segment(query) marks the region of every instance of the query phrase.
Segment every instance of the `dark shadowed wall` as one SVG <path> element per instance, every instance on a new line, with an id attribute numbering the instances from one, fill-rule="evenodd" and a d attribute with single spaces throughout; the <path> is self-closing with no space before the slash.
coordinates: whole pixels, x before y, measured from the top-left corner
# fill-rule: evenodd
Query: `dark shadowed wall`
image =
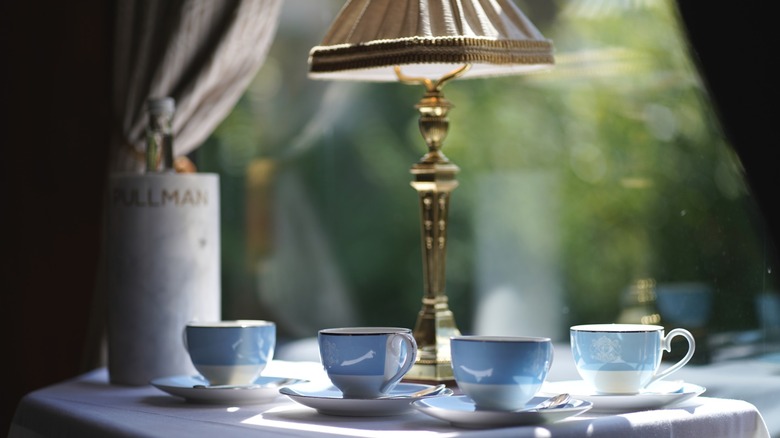
<path id="1" fill-rule="evenodd" d="M 4 384 L 0 394 L 0 434 L 5 434 L 19 399 L 27 392 L 79 374 L 91 366 L 85 360 L 90 307 L 95 286 L 100 240 L 100 214 L 106 169 L 109 135 L 112 1 L 84 0 L 76 2 L 4 1 L 0 7 L 1 72 L 0 82 L 2 113 L 0 135 L 0 223 L 1 243 L 0 314 Z"/>

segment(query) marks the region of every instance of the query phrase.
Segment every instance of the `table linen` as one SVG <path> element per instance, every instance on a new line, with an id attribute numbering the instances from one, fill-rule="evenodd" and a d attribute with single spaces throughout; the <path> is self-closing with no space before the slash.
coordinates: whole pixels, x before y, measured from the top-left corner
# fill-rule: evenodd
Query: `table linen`
<path id="1" fill-rule="evenodd" d="M 237 437 L 254 436 L 307 437 L 330 436 L 357 437 L 546 437 L 612 437 L 616 436 L 733 437 L 769 438 L 770 434 L 757 408 L 746 401 L 699 396 L 676 406 L 656 410 L 612 415 L 585 414 L 547 425 L 472 430 L 457 428 L 417 411 L 390 417 L 342 417 L 323 415 L 314 410 L 295 403 L 282 394 L 270 403 L 239 406 L 191 403 L 168 394 L 152 386 L 123 386 L 109 384 L 107 369 L 100 368 L 71 379 L 33 392 L 24 397 L 18 406 L 8 437 L 82 436 L 148 436 Z M 327 378 L 317 362 L 272 361 L 265 373 L 271 375 L 297 377 L 303 376 L 313 381 Z"/>

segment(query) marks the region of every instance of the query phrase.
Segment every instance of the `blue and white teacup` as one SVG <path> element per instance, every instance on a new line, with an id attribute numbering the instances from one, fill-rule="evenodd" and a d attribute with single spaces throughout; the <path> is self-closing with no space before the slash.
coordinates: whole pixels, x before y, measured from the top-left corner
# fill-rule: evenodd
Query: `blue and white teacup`
<path id="1" fill-rule="evenodd" d="M 332 383 L 342 392 L 345 398 L 374 398 L 385 395 L 393 389 L 414 364 L 417 352 L 417 345 L 411 331 L 405 328 L 383 327 L 351 327 L 325 329 L 318 331 L 318 341 L 321 360 L 325 370 Z"/>
<path id="2" fill-rule="evenodd" d="M 248 385 L 253 383 L 273 357 L 276 341 L 276 327 L 274 322 L 259 320 L 233 320 L 235 321 L 189 322 L 184 329 L 184 342 L 194 367 L 212 385 Z"/>
<path id="3" fill-rule="evenodd" d="M 695 350 L 695 341 L 693 335 L 685 329 L 677 328 L 670 331 L 668 335 L 664 336 L 664 327 L 656 325 L 628 324 L 591 324 L 570 327 L 571 346 L 576 368 L 581 377 L 599 393 L 608 394 L 636 394 L 653 382 L 663 378 L 678 370 L 692 358 Z M 673 365 L 659 372 L 663 351 L 671 351 L 671 339 L 677 336 L 683 336 L 688 342 L 689 346 L 687 354 Z"/>
<path id="4" fill-rule="evenodd" d="M 457 336 L 451 338 L 451 354 L 454 377 L 460 390 L 472 399 L 478 409 L 509 411 L 524 408 L 528 401 L 538 392 L 546 378 L 553 360 L 553 346 L 550 338 L 533 337 L 475 336 Z"/>

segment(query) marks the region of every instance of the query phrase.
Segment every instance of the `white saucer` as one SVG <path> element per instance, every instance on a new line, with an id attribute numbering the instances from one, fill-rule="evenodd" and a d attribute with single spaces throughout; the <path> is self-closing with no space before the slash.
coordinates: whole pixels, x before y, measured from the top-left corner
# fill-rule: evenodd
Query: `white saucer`
<path id="1" fill-rule="evenodd" d="M 339 416 L 388 416 L 402 414 L 413 410 L 411 403 L 417 400 L 439 398 L 447 398 L 454 392 L 447 388 L 436 394 L 419 397 L 365 399 L 344 398 L 342 392 L 329 384 L 306 384 L 296 385 L 279 389 L 280 393 L 286 395 L 299 404 L 316 409 L 320 414 Z M 429 387 L 431 385 L 404 383 L 400 383 L 387 395 L 394 396 L 401 396 L 411 394 Z"/>
<path id="2" fill-rule="evenodd" d="M 678 381 L 657 381 L 638 394 L 632 395 L 613 395 L 597 393 L 592 387 L 582 380 L 573 380 L 571 381 L 545 382 L 541 390 L 542 394 L 551 395 L 565 392 L 576 398 L 592 402 L 593 404 L 592 412 L 610 413 L 627 412 L 655 409 L 667 406 L 693 398 L 705 392 L 705 388 L 697 385 Z"/>
<path id="3" fill-rule="evenodd" d="M 524 410 L 511 411 L 482 410 L 477 408 L 468 396 L 452 396 L 414 401 L 411 405 L 422 412 L 435 418 L 449 422 L 454 426 L 470 429 L 534 425 L 550 423 L 583 413 L 589 410 L 593 406 L 590 402 L 572 398 L 568 404 L 559 408 L 535 410 L 535 406 L 548 397 L 535 397 L 528 402 Z"/>
<path id="4" fill-rule="evenodd" d="M 263 403 L 271 401 L 279 396 L 279 388 L 288 385 L 305 382 L 305 380 L 280 377 L 259 377 L 255 380 L 253 385 L 232 387 L 208 387 L 208 382 L 201 376 L 180 375 L 153 379 L 150 383 L 159 389 L 175 396 L 181 397 L 191 402 L 221 404 L 233 403 L 240 404 Z"/>

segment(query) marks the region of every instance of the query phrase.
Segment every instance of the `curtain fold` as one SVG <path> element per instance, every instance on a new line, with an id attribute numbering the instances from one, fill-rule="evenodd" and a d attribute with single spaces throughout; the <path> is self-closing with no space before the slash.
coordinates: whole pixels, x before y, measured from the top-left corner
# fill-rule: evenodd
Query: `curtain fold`
<path id="1" fill-rule="evenodd" d="M 778 100 L 777 74 L 772 49 L 775 38 L 774 14 L 770 11 L 771 3 L 754 2 L 742 5 L 725 2 L 701 2 L 677 0 L 676 4 L 688 39 L 691 53 L 711 97 L 724 133 L 740 158 L 753 197 L 760 211 L 769 242 L 773 242 L 772 253 L 780 247 L 780 210 L 776 209 L 777 163 L 773 151 L 776 142 L 776 113 L 774 109 Z"/>
<path id="2" fill-rule="evenodd" d="M 173 123 L 174 137 L 174 156 L 184 155 L 196 149 L 229 113 L 263 63 L 276 31 L 282 0 L 169 0 L 165 1 L 143 0 L 123 0 L 116 3 L 116 28 L 113 67 L 113 108 L 111 158 L 111 171 L 143 171 L 144 167 L 146 112 L 145 103 L 148 98 L 170 96 L 176 100 L 176 111 Z"/>
<path id="3" fill-rule="evenodd" d="M 173 121 L 174 141 L 174 156 L 178 157 L 195 150 L 230 112 L 262 65 L 276 33 L 282 0 L 116 0 L 115 9 L 112 75 L 110 160 L 107 172 L 140 172 L 145 170 L 145 128 L 147 123 L 146 102 L 147 98 L 169 96 L 176 100 L 176 110 Z M 106 274 L 107 236 L 104 226 L 102 239 L 103 243 L 86 343 L 86 351 L 82 366 L 86 370 L 106 363 L 105 317 L 108 283 Z"/>

